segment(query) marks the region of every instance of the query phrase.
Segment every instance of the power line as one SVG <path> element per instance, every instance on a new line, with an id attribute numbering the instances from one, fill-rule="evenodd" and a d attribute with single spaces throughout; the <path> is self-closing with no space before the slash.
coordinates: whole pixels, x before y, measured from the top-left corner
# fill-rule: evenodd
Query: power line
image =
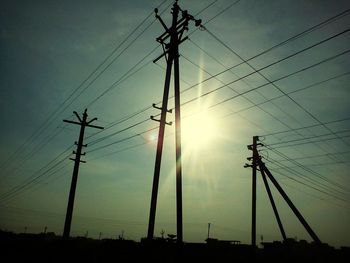
<path id="1" fill-rule="evenodd" d="M 139 136 L 143 134 L 153 130 L 158 129 L 158 127 L 154 127 L 149 129 L 138 133 L 122 139 L 107 144 L 99 147 L 97 147 L 87 152 L 89 153 L 97 151 L 108 147 L 113 145 L 118 144 L 122 142 L 127 141 L 131 139 Z"/>
<path id="2" fill-rule="evenodd" d="M 326 190 L 323 190 L 319 188 L 317 188 L 321 186 L 316 187 L 301 181 L 300 180 L 295 178 L 288 175 L 283 175 L 286 177 L 291 180 L 303 185 L 307 187 L 322 193 L 329 196 L 345 202 L 347 202 L 349 201 L 345 199 L 334 194 L 330 193 L 328 188 L 322 187 L 322 188 Z M 278 163 L 275 164 L 278 166 L 284 168 L 284 169 L 289 171 L 294 174 L 299 175 L 301 175 L 303 179 L 314 184 L 314 182 L 309 180 L 311 179 L 307 177 L 291 168 L 289 168 L 286 166 L 282 164 Z"/>
<path id="3" fill-rule="evenodd" d="M 100 159 L 104 157 L 110 156 L 111 155 L 118 154 L 118 153 L 126 151 L 140 146 L 146 145 L 149 142 L 145 142 L 138 144 L 134 145 L 121 149 L 117 151 L 112 152 L 105 154 L 102 155 L 88 160 L 89 161 Z"/>
<path id="4" fill-rule="evenodd" d="M 121 118 L 113 122 L 105 128 L 105 129 L 92 134 L 92 135 L 86 137 L 86 139 L 88 139 L 97 135 L 104 131 L 108 130 L 115 126 L 127 121 L 140 114 L 152 108 L 152 106 L 148 106 L 146 107 L 128 115 Z"/>
<path id="5" fill-rule="evenodd" d="M 194 17 L 196 17 L 200 14 L 202 13 L 216 3 L 218 0 L 215 0 L 213 1 L 202 9 L 195 14 Z"/>
<path id="6" fill-rule="evenodd" d="M 33 150 L 27 154 L 24 158 L 24 160 L 21 164 L 33 157 L 36 154 L 42 150 L 45 146 L 51 142 L 60 134 L 61 134 L 65 127 L 58 128 L 57 126 L 56 130 L 57 129 L 56 133 L 54 133 L 50 136 L 47 136 L 45 141 L 45 138 L 42 142 L 35 146 Z"/>
<path id="7" fill-rule="evenodd" d="M 254 91 L 265 99 L 265 101 L 261 103 L 256 103 L 245 96 L 242 96 L 252 104 L 254 104 L 246 109 L 248 109 L 257 107 L 285 126 L 292 130 L 293 130 L 288 124 L 281 120 L 271 113 L 260 106 L 270 102 L 276 107 L 280 110 L 298 123 L 301 124 L 299 121 L 277 104 L 273 101 L 286 95 L 285 94 L 269 99 L 261 92 L 258 90 Z M 345 73 L 335 76 L 322 81 L 317 82 L 300 89 L 295 90 L 287 93 L 289 95 L 299 91 L 308 89 L 310 88 L 324 83 L 350 74 L 350 71 Z M 209 57 L 222 66 L 227 70 L 227 66 L 222 63 L 221 61 L 210 54 L 205 50 L 194 42 L 190 40 L 192 44 L 203 52 Z M 184 58 L 192 64 L 199 68 L 206 73 L 212 76 L 212 74 L 207 71 L 197 64 L 190 60 L 186 57 L 182 55 L 183 59 Z M 252 88 L 250 84 L 246 81 L 242 80 L 249 88 Z M 230 70 L 229 72 L 233 74 L 237 77 L 239 76 Z M 301 136 L 303 136 L 296 131 L 298 130 L 294 130 L 295 133 Z M 224 84 L 219 78 L 214 78 Z M 229 86 L 228 87 L 234 92 L 238 93 Z M 236 111 L 237 114 L 242 111 Z M 320 122 L 319 125 L 323 125 Z"/>
<path id="8" fill-rule="evenodd" d="M 142 62 L 158 48 L 157 46 L 156 48 L 151 51 L 132 68 L 119 79 L 115 82 L 106 90 L 100 95 L 91 102 L 89 103 L 88 108 L 100 98 L 110 91 L 113 88 L 117 85 L 118 85 L 123 81 L 123 77 L 127 75 L 130 72 L 138 65 Z M 200 11 L 196 14 L 200 14 L 214 4 L 218 0 L 215 0 Z M 133 117 L 151 108 L 152 107 L 147 107 L 135 114 L 130 115 Z M 129 119 L 130 118 L 126 118 L 126 119 L 121 122 L 123 122 Z M 96 134 L 100 133 L 101 132 L 97 132 Z M 221 14 L 221 13 L 216 16 L 216 17 Z M 154 22 L 153 20 L 152 24 Z M 237 2 L 239 2 L 238 0 Z M 157 63 L 156 65 L 158 65 Z"/>
<path id="9" fill-rule="evenodd" d="M 0 196 L 0 201 L 3 201 L 12 196 L 20 191 L 21 191 L 26 187 L 32 184 L 38 180 L 40 178 L 44 176 L 53 169 L 65 161 L 66 161 L 69 155 L 67 155 L 58 162 L 46 170 L 35 177 L 29 180 L 25 180 L 22 184 L 12 188 L 12 189 L 8 191 Z"/>
<path id="10" fill-rule="evenodd" d="M 343 54 L 344 53 L 340 53 L 340 54 L 334 56 L 326 59 L 317 63 L 307 67 L 299 70 L 295 72 L 288 74 L 285 76 L 281 77 L 278 79 L 273 81 L 273 82 L 278 81 L 285 78 L 293 75 L 310 68 L 320 64 L 328 61 L 331 59 L 333 59 Z M 242 93 L 240 93 L 237 95 L 224 100 L 210 106 L 208 107 L 211 108 L 212 108 L 221 104 L 228 101 L 240 96 L 258 88 L 268 85 L 269 84 L 264 84 L 262 85 Z M 124 130 L 127 130 L 140 124 L 146 122 L 146 120 L 144 120 L 136 124 L 130 126 L 122 130 L 115 132 L 115 134 L 118 134 Z M 181 104 L 183 105 L 187 104 L 193 101 L 198 99 L 197 97 L 195 98 L 190 100 L 183 103 Z M 205 96 L 207 95 L 213 92 L 213 91 L 213 90 L 198 96 L 201 97 Z M 216 89 L 215 91 L 219 89 L 220 88 L 224 87 L 227 85 L 223 85 Z M 108 136 L 107 134 L 106 139 L 114 135 Z M 350 50 L 348 51 L 345 52 L 349 52 Z M 244 78 L 245 76 L 241 77 Z M 239 80 L 234 80 L 236 81 L 240 80 L 238 79 Z M 268 66 L 264 67 L 265 68 Z"/>
<path id="11" fill-rule="evenodd" d="M 227 85 L 220 86 L 217 88 L 212 90 L 206 94 L 202 94 L 201 96 L 205 96 L 216 91 L 221 89 L 229 85 L 239 81 L 256 73 L 266 69 L 283 61 L 302 53 L 316 46 L 325 42 L 325 40 L 316 43 L 303 49 L 296 52 L 278 60 L 274 62 L 264 66 L 256 70 L 228 83 L 227 84 Z M 309 66 L 297 71 L 274 80 L 270 82 L 274 83 L 273 82 L 279 81 L 283 79 L 311 68 L 344 55 L 348 53 L 350 49 L 347 50 L 342 52 L 321 61 L 310 66 Z M 228 71 L 245 63 L 247 62 L 242 62 L 237 64 L 210 77 L 196 84 L 191 86 L 184 90 L 182 91 L 185 92 L 203 83 Z M 268 85 L 272 83 L 270 83 L 266 83 L 264 84 L 259 86 L 253 89 L 249 90 L 249 92 Z M 328 38 L 329 41 L 332 38 Z M 251 59 L 249 59 L 245 61 L 249 61 Z M 242 93 L 240 94 L 244 94 L 246 93 Z"/>
<path id="12" fill-rule="evenodd" d="M 277 48 L 285 45 L 290 42 L 295 40 L 323 27 L 342 18 L 346 16 L 350 13 L 350 9 L 348 9 L 335 15 L 315 25 L 310 27 L 303 31 L 269 48 L 253 56 L 246 60 L 246 61 L 250 61 L 267 53 Z"/>
<path id="13" fill-rule="evenodd" d="M 132 139 L 128 137 L 128 138 L 121 140 L 124 141 L 127 139 Z M 132 138 L 136 137 L 137 136 L 132 136 Z M 106 147 L 108 146 L 110 145 L 106 145 Z M 319 64 L 318 62 L 317 64 Z M 328 60 L 328 59 L 327 58 L 327 60 Z"/>
<path id="14" fill-rule="evenodd" d="M 1 164 L 0 168 L 18 158 L 19 154 L 28 144 L 39 136 L 52 124 L 53 120 L 67 108 L 73 101 L 67 106 L 62 109 L 62 108 L 73 96 L 80 88 L 84 86 L 91 77 L 102 68 L 102 67 L 119 49 L 145 22 L 148 18 L 152 16 L 153 12 L 150 12 L 136 27 L 135 29 L 131 31 L 125 39 L 115 48 L 112 51 L 80 84 L 77 88 L 75 88 L 71 94 L 61 103 L 59 105 L 47 119 L 43 123 L 39 128 L 35 130 L 33 134 L 22 144 L 15 151 L 7 160 Z M 98 75 L 99 77 L 111 64 L 110 62 Z M 117 57 L 112 60 L 112 63 L 126 50 L 125 48 Z M 165 0 L 157 6 L 160 8 L 164 3 L 169 0 Z M 89 86 L 93 83 L 91 82 L 87 85 Z M 94 82 L 97 78 L 95 76 Z"/>
<path id="15" fill-rule="evenodd" d="M 125 128 L 112 133 L 100 138 L 88 143 L 90 146 L 105 140 L 111 137 L 121 133 L 137 126 L 146 122 L 150 120 L 148 117 L 147 119 L 145 119 L 129 126 Z"/>
<path id="16" fill-rule="evenodd" d="M 254 59 L 273 50 L 274 49 L 284 45 L 298 38 L 324 26 L 341 18 L 349 13 L 350 9 L 347 10 L 336 15 L 328 19 L 309 28 L 283 41 L 252 57 L 245 61 L 249 61 Z M 196 84 L 191 86 L 185 90 L 181 91 L 183 93 L 190 89 L 218 76 L 219 75 L 224 73 L 244 63 L 245 62 L 243 62 L 228 69 L 218 73 Z M 115 123 L 115 125 L 116 125 L 142 113 L 152 108 L 153 107 L 149 106 L 142 109 L 135 113 L 133 113 L 129 115 L 131 117 L 125 117 L 123 121 L 124 117 Z M 282 61 L 277 61 L 276 64 L 280 62 Z M 107 126 L 106 130 L 110 128 L 108 127 Z M 162 102 L 159 102 L 155 104 L 158 104 Z M 100 133 L 101 132 L 97 132 L 96 134 Z"/>
<path id="17" fill-rule="evenodd" d="M 333 60 L 346 54 L 350 52 L 350 49 L 347 50 L 327 58 L 311 65 L 303 68 L 271 81 L 272 82 L 277 82 L 284 79 L 315 67 L 327 62 Z M 200 98 L 206 96 L 219 90 L 231 84 L 239 81 L 245 78 L 254 74 L 256 73 L 252 72 L 241 77 L 224 85 L 218 87 L 212 90 L 202 94 L 196 97 L 185 102 L 184 104 L 187 104 Z M 214 107 L 224 103 L 238 97 L 256 90 L 266 86 L 271 84 L 270 83 L 266 83 L 252 89 L 242 92 L 235 96 L 230 97 L 215 104 L 210 107 Z M 282 60 L 284 60 L 285 59 L 281 59 L 279 60 L 274 62 L 259 69 L 257 70 L 259 71 L 263 70 L 274 65 L 278 63 Z"/>
<path id="18" fill-rule="evenodd" d="M 240 0 L 235 0 L 237 1 L 233 2 L 227 6 L 214 16 L 210 19 L 201 25 L 205 25 L 209 23 L 215 19 L 219 16 L 223 14 L 223 13 L 227 11 L 234 6 L 240 2 Z"/>
<path id="19" fill-rule="evenodd" d="M 131 76 L 135 74 L 143 68 L 151 63 L 151 61 L 148 62 L 139 68 L 139 69 L 132 73 L 130 73 L 148 57 L 158 49 L 159 45 L 154 48 L 148 53 L 132 67 L 117 80 L 112 84 L 98 96 L 89 103 L 86 107 L 86 108 L 90 107 L 97 101 L 109 92 L 114 88 L 115 88 Z M 130 74 L 129 76 L 127 75 Z"/>
<path id="20" fill-rule="evenodd" d="M 253 66 L 247 61 L 243 58 L 235 51 L 226 44 L 214 34 L 206 28 L 204 29 L 215 39 L 229 50 L 234 54 L 252 69 L 262 77 L 270 84 L 272 85 L 289 99 L 296 105 L 306 113 L 313 119 L 319 123 L 326 129 L 335 135 L 336 135 L 329 127 L 325 125 L 313 114 L 293 98 L 289 95 L 273 82 Z M 308 49 L 313 48 L 318 45 L 322 44 L 328 41 L 344 34 L 350 31 L 350 28 L 349 28 L 345 30 L 328 38 L 321 41 L 316 44 L 309 47 L 308 48 Z M 349 145 L 346 141 L 342 141 L 348 145 Z"/>
<path id="21" fill-rule="evenodd" d="M 266 137 L 279 134 L 291 132 L 295 130 L 301 130 L 310 128 L 317 127 L 321 126 L 321 124 L 313 124 L 315 125 L 303 126 L 305 127 L 294 128 L 290 130 L 285 130 L 271 133 L 267 134 L 261 135 L 261 137 Z M 350 120 L 350 116 L 349 118 L 345 118 L 331 121 L 325 122 L 322 123 L 324 124 L 330 124 L 340 122 L 346 121 Z"/>
<path id="22" fill-rule="evenodd" d="M 340 205 L 337 203 L 332 202 L 328 199 L 323 198 L 312 194 L 309 193 L 311 192 L 301 190 L 300 187 L 295 187 L 291 185 L 284 182 L 281 182 L 285 185 L 289 187 L 293 188 L 293 189 L 310 196 L 317 199 L 324 201 L 329 202 L 329 203 L 342 208 L 350 209 L 350 208 L 342 205 Z M 289 177 L 280 171 L 276 169 L 272 168 L 269 169 L 272 171 L 274 171 L 274 173 L 279 175 L 283 177 L 288 177 L 286 178 L 290 179 Z M 301 184 L 303 185 L 302 182 Z M 313 190 L 315 190 L 314 188 Z M 322 193 L 323 195 L 323 192 Z"/>
<path id="23" fill-rule="evenodd" d="M 335 131 L 337 132 L 323 134 L 310 136 L 311 137 L 306 137 L 290 140 L 286 141 L 282 141 L 274 143 L 268 144 L 269 146 L 273 146 L 278 145 L 285 144 L 293 142 L 297 142 L 305 140 L 315 139 L 327 136 L 334 135 L 334 133 L 336 134 L 349 132 L 350 130 L 350 129 L 346 129 L 348 130 Z M 319 125 L 321 125 L 320 123 Z"/>
<path id="24" fill-rule="evenodd" d="M 44 182 L 50 179 L 50 177 L 58 173 L 59 172 L 65 172 L 67 171 L 62 170 L 70 164 L 71 163 L 64 163 L 64 161 L 60 167 L 59 164 L 57 169 L 52 171 L 51 172 L 51 173 L 43 175 L 38 181 L 32 182 L 25 186 L 21 189 L 16 192 L 11 193 L 8 197 L 6 197 L 2 200 L 0 200 L 0 202 L 5 200 L 8 201 L 23 193 L 23 192 L 27 192 L 32 189 L 36 187 L 36 189 L 43 186 L 53 182 L 60 178 L 61 176 L 65 174 L 66 173 L 62 173 L 57 176 L 54 177 L 51 181 L 44 184 Z"/>
<path id="25" fill-rule="evenodd" d="M 276 146 L 278 147 L 273 147 L 273 149 L 281 148 L 285 148 L 294 146 L 298 146 L 307 144 L 312 143 L 322 142 L 334 140 L 338 140 L 341 138 L 337 137 L 333 137 L 335 138 L 330 138 L 322 139 L 311 141 L 298 143 L 294 144 L 286 145 Z M 348 136 L 342 136 L 342 139 L 347 138 L 349 138 L 350 136 L 350 135 L 346 135 Z"/>
<path id="26" fill-rule="evenodd" d="M 334 160 L 333 156 L 331 155 L 342 155 L 350 153 L 350 151 L 340 151 L 342 152 L 337 152 L 329 153 L 314 155 L 309 156 L 297 157 L 291 158 L 294 160 L 301 160 L 317 158 L 322 157 L 329 157 L 329 158 Z M 280 162 L 283 161 L 289 161 L 285 159 L 280 159 L 282 160 L 276 160 Z"/>
<path id="27" fill-rule="evenodd" d="M 330 162 L 314 163 L 306 164 L 304 163 L 303 165 L 308 168 L 312 167 L 329 166 L 337 165 L 342 164 L 350 163 L 350 161 L 332 161 L 334 162 Z M 290 168 L 295 168 L 299 166 L 297 166 L 287 166 Z M 286 160 L 281 160 L 284 161 L 288 161 Z M 295 160 L 295 158 L 292 159 Z"/>
<path id="28" fill-rule="evenodd" d="M 328 81 L 336 79 L 345 75 L 350 74 L 350 72 L 346 72 L 348 73 L 338 75 L 324 80 L 319 82 L 317 82 L 299 89 L 292 91 L 289 93 L 288 94 L 299 92 L 316 86 L 324 83 Z M 243 108 L 243 109 L 232 112 L 226 115 L 225 117 L 227 117 L 234 114 L 238 114 L 239 113 L 256 107 L 254 105 Z M 295 130 L 303 129 L 305 128 L 321 126 L 320 124 L 314 124 L 316 125 L 312 125 L 304 127 L 287 130 L 279 132 L 276 132 L 276 135 L 282 133 L 289 132 Z M 282 95 L 277 96 L 257 104 L 257 105 L 261 105 L 280 98 L 284 97 L 283 93 Z M 268 133 L 270 134 L 261 135 L 258 137 L 263 137 L 271 135 L 275 135 L 275 133 Z M 335 122 L 340 121 L 347 120 L 347 118 L 344 119 L 335 121 Z M 331 121 L 329 122 L 324 122 L 325 124 L 329 124 L 333 122 Z"/>
<path id="29" fill-rule="evenodd" d="M 306 167 L 300 163 L 292 159 L 286 155 L 279 151 L 268 146 L 265 146 L 276 154 L 285 159 L 296 165 L 309 173 L 321 179 L 326 182 L 346 191 L 349 192 L 349 189 L 348 189 L 342 185 L 339 184 L 325 177 L 311 169 Z"/>
<path id="30" fill-rule="evenodd" d="M 0 200 L 2 197 L 2 196 L 7 194 L 12 191 L 17 190 L 15 189 L 22 187 L 20 186 L 29 182 L 34 178 L 36 174 L 40 173 L 48 167 L 54 163 L 62 156 L 69 151 L 72 147 L 72 145 L 71 145 L 68 147 L 45 165 L 35 172 L 28 178 L 25 180 L 19 185 L 14 187 L 9 191 L 5 193 L 0 195 Z"/>
<path id="31" fill-rule="evenodd" d="M 250 99 L 246 96 L 243 95 L 241 96 L 254 106 L 251 107 L 256 107 L 283 125 L 290 129 L 292 129 L 290 125 L 275 116 L 275 115 L 268 111 L 264 109 L 261 105 L 264 105 L 262 104 L 256 103 L 251 99 Z M 183 55 L 182 56 L 183 58 L 201 70 L 210 76 L 214 76 L 213 75 L 202 67 L 197 64 Z M 232 91 L 237 94 L 239 94 L 236 90 L 229 85 L 226 86 Z M 216 77 L 215 78 L 216 80 L 225 85 L 228 84 Z M 243 79 L 242 81 L 250 88 L 252 89 L 253 87 Z M 259 94 L 263 96 L 264 99 L 268 99 L 266 97 L 257 90 L 255 91 L 259 93 Z M 289 116 L 291 117 L 290 114 L 287 113 L 281 109 L 279 110 L 281 110 Z M 236 77 L 239 77 L 236 75 L 235 73 Z M 219 63 L 222 65 L 224 64 Z"/>
<path id="32" fill-rule="evenodd" d="M 346 192 L 342 192 L 324 183 L 322 183 L 313 178 L 309 177 L 302 173 L 294 169 L 295 168 L 301 168 L 306 171 L 309 172 L 305 169 L 309 167 L 307 167 L 304 165 L 296 165 L 295 167 L 287 166 L 286 164 L 282 164 L 282 163 L 272 158 L 269 158 L 267 161 L 272 164 L 274 164 L 278 166 L 279 168 L 276 169 L 280 169 L 285 170 L 295 175 L 299 175 L 302 176 L 303 179 L 313 184 L 317 185 L 322 188 L 328 191 L 334 191 L 338 193 L 339 194 L 345 195 L 349 193 L 349 190 L 341 188 L 341 189 Z M 330 184 L 334 185 L 334 182 L 330 181 L 333 182 Z"/>

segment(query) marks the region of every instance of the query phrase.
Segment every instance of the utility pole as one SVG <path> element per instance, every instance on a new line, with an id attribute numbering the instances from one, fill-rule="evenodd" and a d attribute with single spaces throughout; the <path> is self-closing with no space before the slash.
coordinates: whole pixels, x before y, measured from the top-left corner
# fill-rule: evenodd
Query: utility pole
<path id="1" fill-rule="evenodd" d="M 252 164 L 250 165 L 247 164 L 243 167 L 247 168 L 248 167 L 252 167 L 252 216 L 251 221 L 252 219 L 251 226 L 251 245 L 256 248 L 256 176 L 257 166 L 259 155 L 258 156 L 257 146 L 262 144 L 258 144 L 259 138 L 258 136 L 254 136 L 253 139 L 253 143 L 252 145 L 248 145 L 247 148 L 252 151 L 252 157 L 250 157 L 246 158 L 250 161 L 252 160 Z"/>
<path id="2" fill-rule="evenodd" d="M 182 209 L 182 171 L 181 148 L 181 126 L 180 103 L 180 92 L 179 69 L 179 45 L 189 37 L 183 37 L 183 33 L 188 30 L 188 24 L 190 20 L 195 21 L 195 25 L 198 26 L 201 24 L 201 20 L 195 20 L 193 16 L 189 15 L 187 11 L 181 9 L 176 0 L 172 9 L 172 24 L 170 28 L 167 27 L 162 19 L 158 14 L 158 10 L 155 9 L 156 16 L 166 31 L 156 39 L 162 45 L 164 53 L 154 60 L 154 63 L 164 56 L 167 63 L 163 95 L 162 106 L 158 107 L 153 103 L 153 107 L 161 110 L 160 120 L 156 120 L 153 115 L 150 119 L 160 122 L 156 156 L 151 201 L 149 222 L 147 238 L 152 241 L 154 234 L 154 230 L 156 210 L 158 191 L 159 179 L 162 155 L 165 129 L 165 125 L 172 125 L 166 122 L 166 118 L 167 112 L 172 112 L 167 109 L 172 68 L 174 63 L 174 83 L 175 105 L 175 127 L 176 149 L 176 200 L 177 222 L 177 242 L 182 244 L 183 240 Z M 170 37 L 170 42 L 165 44 L 165 41 Z M 182 12 L 182 17 L 178 19 L 180 11 Z"/>
<path id="3" fill-rule="evenodd" d="M 208 229 L 207 238 L 209 241 L 210 235 L 210 227 L 211 223 L 208 223 Z"/>
<path id="4" fill-rule="evenodd" d="M 85 155 L 85 153 L 82 153 L 82 147 L 86 147 L 88 146 L 83 144 L 84 132 L 86 127 L 90 127 L 99 129 L 103 129 L 103 127 L 93 125 L 89 124 L 98 119 L 96 118 L 91 119 L 93 120 L 87 121 L 88 114 L 87 113 L 87 109 L 85 109 L 82 119 L 75 110 L 74 113 L 79 121 L 63 120 L 65 122 L 73 124 L 80 125 L 80 132 L 78 142 L 79 143 L 75 142 L 75 145 L 77 145 L 77 150 L 72 153 L 76 155 L 75 159 L 69 158 L 74 161 L 74 166 L 69 197 L 66 215 L 64 228 L 63 239 L 69 239 L 72 218 L 74 203 L 75 194 L 80 162 L 85 163 L 87 162 L 80 160 L 82 155 Z"/>
<path id="5" fill-rule="evenodd" d="M 293 203 L 273 176 L 272 174 L 262 161 L 257 148 L 259 146 L 263 146 L 263 144 L 257 142 L 260 140 L 258 136 L 253 136 L 253 145 L 247 145 L 248 149 L 253 151 L 253 157 L 247 157 L 248 161 L 252 161 L 252 164 L 245 164 L 244 166 L 245 168 L 249 167 L 253 167 L 253 182 L 252 191 L 253 189 L 252 198 L 252 246 L 256 247 L 256 172 L 258 168 L 262 176 L 265 187 L 270 200 L 271 205 L 273 209 L 278 225 L 283 238 L 285 240 L 287 239 L 281 220 L 270 189 L 267 179 L 271 181 L 283 198 L 309 234 L 311 236 L 315 243 L 320 244 L 321 242 L 316 234 Z"/>

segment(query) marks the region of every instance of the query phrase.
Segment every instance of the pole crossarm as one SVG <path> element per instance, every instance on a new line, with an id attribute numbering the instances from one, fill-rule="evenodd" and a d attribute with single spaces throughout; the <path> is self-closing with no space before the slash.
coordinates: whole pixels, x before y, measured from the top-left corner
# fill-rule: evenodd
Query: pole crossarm
<path id="1" fill-rule="evenodd" d="M 93 125 L 87 124 L 86 127 L 88 127 L 100 129 L 104 129 L 104 127 Z M 96 120 L 98 119 L 96 118 L 95 118 Z M 91 123 L 90 121 L 89 123 Z"/>
<path id="2" fill-rule="evenodd" d="M 155 102 L 154 104 L 153 102 L 152 107 L 159 110 L 163 110 L 163 108 L 156 106 Z M 169 113 L 172 113 L 172 109 L 167 110 L 169 109 L 167 109 L 165 110 Z"/>
<path id="3" fill-rule="evenodd" d="M 81 122 L 79 122 L 68 120 L 63 120 L 63 122 L 74 124 L 79 125 L 81 125 Z"/>
<path id="4" fill-rule="evenodd" d="M 191 15 L 189 14 L 187 10 L 182 10 L 176 1 L 173 6 L 172 10 L 173 16 L 176 12 L 176 17 L 181 10 L 181 19 L 175 21 L 170 28 L 167 27 L 163 20 L 158 13 L 158 8 L 155 9 L 155 16 L 159 21 L 165 30 L 165 32 L 155 39 L 156 41 L 163 45 L 163 53 L 152 61 L 155 63 L 164 56 L 168 59 L 165 55 L 168 55 L 174 44 L 178 47 L 183 42 L 189 38 L 187 36 L 183 37 L 184 32 L 189 30 L 188 26 L 190 21 L 194 21 L 196 27 L 201 26 L 202 20 L 200 19 L 196 19 Z M 168 38 L 172 39 L 176 34 L 176 43 L 175 43 L 171 39 L 169 43 L 164 43 Z"/>

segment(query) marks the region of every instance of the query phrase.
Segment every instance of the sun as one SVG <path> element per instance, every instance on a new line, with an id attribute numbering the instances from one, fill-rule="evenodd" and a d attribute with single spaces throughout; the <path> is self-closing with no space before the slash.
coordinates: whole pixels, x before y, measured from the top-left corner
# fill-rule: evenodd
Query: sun
<path id="1" fill-rule="evenodd" d="M 193 149 L 202 149 L 212 144 L 214 140 L 218 135 L 218 131 L 216 123 L 213 117 L 209 113 L 208 111 L 202 111 L 191 116 L 183 120 L 182 127 L 182 139 L 185 147 Z"/>

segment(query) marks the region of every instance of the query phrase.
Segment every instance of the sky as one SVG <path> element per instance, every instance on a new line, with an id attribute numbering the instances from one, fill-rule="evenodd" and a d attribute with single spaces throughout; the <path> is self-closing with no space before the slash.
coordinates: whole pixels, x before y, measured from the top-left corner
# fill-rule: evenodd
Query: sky
<path id="1" fill-rule="evenodd" d="M 189 23 L 188 39 L 179 46 L 181 89 L 184 242 L 205 242 L 209 222 L 211 237 L 226 240 L 239 240 L 243 243 L 250 244 L 252 170 L 244 167 L 252 153 L 247 148 L 254 136 L 259 136 L 262 146 L 259 150 L 265 164 L 321 240 L 335 247 L 350 246 L 350 186 L 349 161 L 350 153 L 349 83 L 350 3 L 344 0 L 277 1 L 181 0 L 179 6 L 203 22 L 200 29 Z M 125 238 L 139 240 L 147 235 L 149 212 L 159 123 L 151 120 L 150 116 L 160 114 L 151 104 L 161 105 L 166 63 L 164 58 L 151 62 L 163 52 L 156 38 L 164 32 L 162 25 L 155 19 L 153 11 L 157 6 L 165 24 L 170 25 L 172 1 L 155 0 L 147 1 L 39 1 L 0 0 L 0 119 L 2 128 L 0 132 L 0 228 L 9 231 L 39 233 L 45 230 L 62 235 L 73 166 L 72 157 L 79 134 L 79 126 L 62 122 L 76 119 L 73 110 L 81 114 L 87 107 L 88 119 L 99 118 L 92 123 L 106 128 L 102 131 L 87 127 L 85 135 L 86 153 L 80 166 L 71 231 L 72 236 L 115 238 L 123 232 Z M 176 234 L 175 153 L 174 125 L 166 127 L 154 235 Z M 261 176 L 258 172 L 257 193 L 257 241 L 282 240 Z M 310 237 L 270 182 L 273 195 L 288 237 L 310 241 Z M 170 88 L 169 109 L 174 107 L 172 84 Z M 167 114 L 167 121 L 174 121 L 174 114 Z"/>

